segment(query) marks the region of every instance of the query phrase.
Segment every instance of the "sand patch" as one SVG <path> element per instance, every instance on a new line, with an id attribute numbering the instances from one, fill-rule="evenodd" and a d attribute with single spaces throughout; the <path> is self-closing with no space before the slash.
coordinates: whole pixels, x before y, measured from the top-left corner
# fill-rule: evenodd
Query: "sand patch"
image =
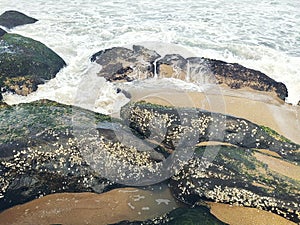
<path id="1" fill-rule="evenodd" d="M 177 207 L 175 200 L 172 197 L 168 189 L 160 191 L 150 191 L 133 188 L 124 188 L 122 189 L 116 189 L 102 194 L 88 193 L 65 193 L 49 195 L 22 205 L 16 206 L 5 211 L 0 214 L 1 225 L 31 225 L 35 224 L 44 225 L 54 224 L 73 225 L 84 225 L 82 224 L 97 225 L 115 223 L 124 220 L 143 220 L 155 217 L 168 212 Z"/>
<path id="2" fill-rule="evenodd" d="M 282 158 L 279 154 L 273 151 L 266 149 L 255 149 L 258 151 L 265 154 L 279 158 Z"/>
<path id="3" fill-rule="evenodd" d="M 287 220 L 282 217 L 267 211 L 259 210 L 259 209 L 243 207 L 239 206 L 233 206 L 225 204 L 217 203 L 208 203 L 211 207 L 211 213 L 215 215 L 218 219 L 222 220 L 222 221 L 231 225 L 295 225 L 297 224 L 292 222 L 288 220 Z"/>
<path id="4" fill-rule="evenodd" d="M 269 169 L 274 171 L 278 173 L 296 180 L 299 180 L 300 182 L 300 166 L 298 166 L 280 159 L 269 156 L 256 152 L 255 151 L 254 155 L 256 158 L 258 160 L 266 164 L 267 164 Z"/>

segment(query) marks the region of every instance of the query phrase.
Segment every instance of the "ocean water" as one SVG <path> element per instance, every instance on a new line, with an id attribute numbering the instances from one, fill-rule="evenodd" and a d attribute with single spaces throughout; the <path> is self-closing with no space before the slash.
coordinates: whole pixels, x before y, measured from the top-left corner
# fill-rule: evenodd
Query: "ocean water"
<path id="1" fill-rule="evenodd" d="M 56 52 L 67 62 L 67 66 L 58 73 L 56 78 L 39 87 L 38 91 L 26 97 L 14 95 L 5 95 L 5 99 L 9 104 L 13 104 L 45 98 L 68 104 L 82 104 L 75 99 L 85 94 L 96 93 L 91 102 L 85 103 L 84 107 L 100 112 L 109 114 L 118 111 L 128 100 L 124 95 L 116 93 L 116 86 L 106 82 L 103 78 L 99 78 L 96 74 L 101 67 L 89 61 L 90 56 L 100 50 L 116 46 L 128 46 L 139 43 L 151 45 L 164 52 L 178 52 L 186 56 L 201 56 L 239 63 L 247 67 L 262 71 L 277 81 L 285 83 L 289 92 L 288 102 L 296 104 L 300 99 L 300 0 L 264 0 L 255 3 L 251 0 L 178 0 L 160 1 L 156 0 L 148 1 L 118 0 L 112 1 L 92 0 L 0 0 L 0 14 L 7 10 L 18 10 L 39 20 L 37 23 L 21 26 L 8 31 L 16 33 L 41 41 Z M 190 85 L 178 80 L 178 87 L 185 89 L 198 88 L 203 91 L 205 87 Z M 167 80 L 152 80 L 153 85 L 170 85 Z M 85 91 L 78 92 L 78 86 Z M 171 84 L 177 83 L 172 79 Z"/>

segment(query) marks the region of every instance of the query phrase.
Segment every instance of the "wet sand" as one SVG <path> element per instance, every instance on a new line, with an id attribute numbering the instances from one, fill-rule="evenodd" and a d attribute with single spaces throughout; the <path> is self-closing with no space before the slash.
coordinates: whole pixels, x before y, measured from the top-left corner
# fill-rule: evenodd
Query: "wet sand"
<path id="1" fill-rule="evenodd" d="M 124 220 L 143 220 L 159 216 L 172 210 L 178 206 L 168 189 L 157 191 L 151 191 L 134 188 L 125 188 L 121 189 L 116 189 L 102 194 L 88 193 L 65 193 L 48 195 L 22 205 L 16 206 L 5 211 L 0 214 L 1 225 L 47 225 L 52 224 L 75 225 L 82 225 L 86 224 L 93 225 L 98 225 L 114 223 Z"/>
<path id="2" fill-rule="evenodd" d="M 267 155 L 256 152 L 254 155 L 258 160 L 266 164 L 267 164 L 269 169 L 274 171 L 280 174 L 296 180 L 300 181 L 300 166 L 287 162 L 281 159 L 275 158 L 271 156 L 267 156 Z"/>
<path id="3" fill-rule="evenodd" d="M 285 219 L 284 218 L 272 213 L 265 211 L 253 208 L 249 208 L 237 206 L 233 206 L 217 203 L 209 203 L 210 207 L 211 207 L 211 211 L 216 217 L 224 222 L 229 224 L 232 225 L 296 225 L 296 223 L 294 223 Z"/>

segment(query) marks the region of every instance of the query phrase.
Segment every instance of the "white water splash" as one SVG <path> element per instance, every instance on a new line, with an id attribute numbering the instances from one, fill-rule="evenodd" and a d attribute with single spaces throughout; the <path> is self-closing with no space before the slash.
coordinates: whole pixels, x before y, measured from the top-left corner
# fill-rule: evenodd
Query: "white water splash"
<path id="1" fill-rule="evenodd" d="M 97 51 L 114 46 L 123 46 L 146 41 L 160 43 L 165 52 L 170 53 L 178 52 L 174 47 L 167 48 L 164 43 L 172 43 L 184 47 L 185 51 L 181 49 L 179 53 L 187 57 L 191 53 L 195 56 L 201 56 L 239 63 L 247 67 L 259 70 L 276 80 L 285 83 L 289 92 L 288 102 L 296 104 L 300 98 L 300 41 L 299 37 L 300 23 L 300 2 L 296 0 L 285 1 L 273 0 L 263 0 L 256 4 L 249 0 L 238 1 L 204 0 L 180 0 L 162 1 L 154 0 L 150 2 L 145 0 L 138 1 L 124 0 L 115 1 L 81 0 L 74 1 L 70 0 L 0 0 L 0 13 L 10 9 L 18 10 L 38 19 L 37 23 L 18 27 L 9 31 L 33 38 L 47 45 L 61 56 L 68 64 L 55 78 L 44 85 L 40 85 L 38 91 L 26 97 L 10 95 L 5 95 L 5 101 L 12 104 L 46 98 L 67 104 L 73 104 L 77 95 L 78 87 L 83 80 L 95 80 L 96 66 L 89 61 L 89 57 Z M 97 112 L 112 113 L 128 100 L 121 94 L 115 94 L 116 87 L 103 81 L 99 98 L 93 107 Z M 180 87 L 192 90 L 196 86 L 178 81 Z M 169 81 L 164 84 L 169 86 Z M 175 82 L 170 80 L 171 84 Z"/>

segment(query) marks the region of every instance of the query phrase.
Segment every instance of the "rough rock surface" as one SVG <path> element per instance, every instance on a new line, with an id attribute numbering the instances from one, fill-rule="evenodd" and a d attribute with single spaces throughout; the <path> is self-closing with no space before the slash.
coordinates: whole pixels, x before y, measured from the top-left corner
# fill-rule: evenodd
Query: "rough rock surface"
<path id="1" fill-rule="evenodd" d="M 54 78 L 58 71 L 66 65 L 63 59 L 45 45 L 32 39 L 15 34 L 7 33 L 0 37 L 0 87 L 4 90 L 13 92 L 22 95 L 27 95 L 37 89 L 37 85 L 43 83 L 47 80 Z"/>
<path id="2" fill-rule="evenodd" d="M 144 79 L 155 76 L 163 78 L 163 77 L 180 79 L 198 84 L 208 83 L 215 84 L 222 84 L 234 89 L 243 88 L 250 88 L 255 90 L 273 93 L 283 100 L 289 95 L 285 85 L 272 79 L 262 72 L 247 68 L 236 63 L 229 63 L 219 60 L 197 57 L 185 58 L 178 54 L 172 54 L 166 55 L 162 58 L 154 51 L 145 48 L 141 46 L 133 46 L 133 50 L 121 47 L 117 47 L 104 50 L 94 54 L 91 58 L 91 61 L 95 61 L 103 67 L 98 74 L 110 81 L 125 81 L 129 82 L 138 79 Z"/>
<path id="3" fill-rule="evenodd" d="M 268 210 L 295 222 L 300 222 L 299 214 L 300 202 L 299 195 L 300 185 L 298 180 L 273 171 L 255 157 L 255 153 L 259 148 L 268 150 L 287 162 L 295 164 L 299 163 L 299 145 L 293 143 L 266 127 L 262 127 L 240 118 L 188 108 L 172 108 L 142 102 L 125 106 L 122 110 L 123 121 L 82 109 L 42 100 L 41 101 L 13 106 L 2 105 L 0 111 L 1 126 L 0 135 L 0 202 L 1 210 L 31 200 L 40 196 L 56 192 L 78 192 L 87 191 L 100 193 L 128 182 L 133 185 L 143 185 L 144 179 L 157 181 L 161 178 L 168 179 L 172 192 L 177 199 L 191 205 L 198 204 L 201 200 L 215 201 L 230 204 L 235 204 Z M 232 144 L 229 146 L 198 147 L 198 144 L 209 140 Z M 164 177 L 166 171 L 174 171 L 169 177 Z M 174 159 L 174 163 L 162 164 L 171 160 Z M 182 153 L 184 158 L 176 157 Z M 175 163 L 177 170 L 172 170 Z M 186 158 L 186 154 L 191 156 Z"/>
<path id="4" fill-rule="evenodd" d="M 218 84 L 224 84 L 232 88 L 242 88 L 247 87 L 258 91 L 275 92 L 280 99 L 284 100 L 288 96 L 288 92 L 286 87 L 282 82 L 277 82 L 263 73 L 259 71 L 247 68 L 236 63 L 229 63 L 218 60 L 203 58 L 187 58 L 189 70 L 194 72 L 199 67 L 205 67 L 206 71 L 214 76 Z"/>
<path id="5" fill-rule="evenodd" d="M 43 195 L 60 192 L 78 192 L 89 191 L 101 193 L 106 188 L 112 184 L 100 175 L 98 171 L 91 168 L 84 160 L 78 148 L 80 146 L 72 131 L 73 127 L 72 118 L 77 113 L 81 115 L 83 120 L 91 116 L 99 121 L 109 120 L 109 117 L 77 108 L 66 106 L 50 101 L 41 100 L 33 103 L 23 104 L 15 106 L 1 106 L 0 113 L 1 126 L 0 135 L 0 210 L 3 210 L 9 207 L 26 202 Z"/>
<path id="6" fill-rule="evenodd" d="M 102 66 L 102 68 L 98 75 L 104 77 L 110 81 L 131 81 L 135 79 L 143 79 L 154 76 L 154 69 L 153 65 L 154 61 L 161 56 L 155 52 L 145 48 L 142 46 L 134 45 L 133 50 L 121 47 L 117 47 L 109 49 L 104 50 L 94 54 L 91 58 L 91 61 L 95 61 Z"/>
<path id="7" fill-rule="evenodd" d="M 7 33 L 6 31 L 0 28 L 0 37 Z"/>
<path id="8" fill-rule="evenodd" d="M 171 179 L 171 188 L 174 194 L 179 200 L 192 205 L 202 200 L 206 200 L 257 208 L 271 211 L 294 222 L 300 222 L 299 211 L 300 206 L 299 189 L 299 181 L 270 170 L 264 163 L 258 161 L 254 156 L 254 152 L 260 149 L 267 149 L 271 152 L 275 152 L 291 164 L 299 164 L 299 145 L 291 142 L 267 127 L 262 127 L 240 118 L 193 109 L 165 107 L 141 102 L 124 107 L 121 114 L 125 122 L 143 138 L 154 140 L 159 143 L 170 152 L 176 153 L 180 149 L 193 150 L 198 143 L 212 141 L 233 144 L 229 147 L 217 146 L 198 147 L 195 153 L 187 163 L 181 161 L 182 167 Z"/>
<path id="9" fill-rule="evenodd" d="M 37 22 L 38 20 L 28 16 L 20 12 L 12 10 L 4 12 L 1 16 L 0 14 L 0 25 L 1 25 L 10 29 L 15 27 L 21 25 L 29 24 Z"/>
<path id="10" fill-rule="evenodd" d="M 225 223 L 224 223 L 219 220 L 209 212 L 209 209 L 203 206 L 199 206 L 201 207 L 189 208 L 178 208 L 163 216 L 149 220 L 145 221 L 132 221 L 134 222 L 126 221 L 122 221 L 118 223 L 110 225 L 153 225 L 157 224 L 172 225 L 185 225 L 183 224 L 196 225 L 200 224 L 203 225 L 225 225 Z"/>
<path id="11" fill-rule="evenodd" d="M 296 161 L 300 162 L 300 153 L 297 151 L 300 147 L 299 145 L 292 142 L 268 128 L 257 125 L 247 120 L 231 116 L 218 113 L 214 113 L 197 109 L 185 108 L 165 107 L 142 102 L 138 102 L 122 108 L 121 115 L 124 120 L 130 127 L 138 132 L 142 137 L 155 139 L 163 144 L 165 148 L 175 149 L 186 139 L 186 145 L 195 145 L 202 142 L 211 141 L 215 141 L 228 143 L 245 148 L 268 149 L 277 153 L 284 158 L 291 158 Z M 184 138 L 187 133 L 189 138 Z"/>
<path id="12" fill-rule="evenodd" d="M 263 163 L 257 160 L 254 156 L 254 150 L 241 148 L 218 146 L 207 146 L 196 149 L 194 156 L 183 168 L 180 172 L 173 176 L 170 182 L 171 188 L 176 197 L 185 203 L 193 205 L 202 200 L 218 202 L 256 208 L 261 209 L 275 213 L 287 219 L 297 223 L 300 223 L 300 199 L 299 194 L 300 186 L 299 181 L 281 175 L 271 170 Z"/>

